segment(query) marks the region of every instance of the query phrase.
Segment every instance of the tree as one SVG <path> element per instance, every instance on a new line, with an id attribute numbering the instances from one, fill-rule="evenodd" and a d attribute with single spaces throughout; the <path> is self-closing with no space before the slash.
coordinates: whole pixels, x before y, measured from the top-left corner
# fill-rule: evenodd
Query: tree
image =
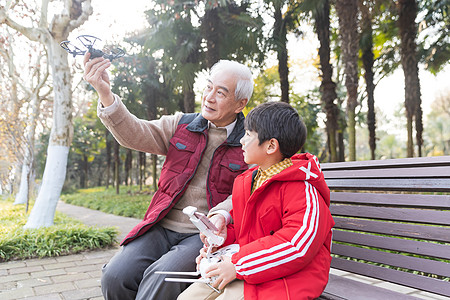
<path id="1" fill-rule="evenodd" d="M 420 26 L 420 31 L 419 52 L 422 62 L 424 62 L 427 70 L 434 74 L 438 73 L 450 60 L 450 21 L 449 14 L 450 4 L 448 0 L 418 0 L 418 10 L 420 11 L 418 23 Z"/>
<path id="2" fill-rule="evenodd" d="M 17 2 L 13 3 L 9 2 L 7 7 L 0 7 L 0 23 L 5 24 L 26 36 L 30 40 L 39 42 L 46 46 L 50 58 L 49 62 L 51 66 L 54 90 L 53 121 L 47 152 L 47 158 L 41 188 L 25 228 L 34 228 L 52 225 L 57 202 L 59 198 L 65 179 L 68 154 L 73 132 L 71 121 L 71 115 L 72 103 L 70 70 L 68 64 L 67 53 L 59 46 L 60 42 L 67 39 L 70 32 L 85 22 L 92 13 L 91 0 L 70 0 L 64 1 L 61 13 L 53 16 L 52 21 L 48 24 L 49 0 L 42 0 L 40 8 L 35 8 L 40 13 L 37 27 L 28 27 L 17 22 L 11 14 L 18 14 L 14 10 L 17 6 Z M 34 15 L 33 11 L 28 15 Z"/>
<path id="3" fill-rule="evenodd" d="M 360 46 L 362 53 L 361 57 L 364 69 L 364 77 L 366 85 L 366 92 L 368 107 L 367 122 L 369 133 L 369 142 L 371 157 L 372 161 L 375 159 L 376 139 L 376 121 L 374 99 L 374 92 L 375 88 L 374 79 L 374 73 L 373 69 L 374 63 L 373 42 L 372 17 L 373 10 L 374 10 L 372 1 L 367 1 L 359 0 L 359 6 L 361 13 L 361 33 Z"/>
<path id="4" fill-rule="evenodd" d="M 23 104 L 18 94 L 20 76 L 19 76 L 14 59 L 15 57 L 13 49 L 14 38 L 7 28 L 2 28 L 0 40 L 0 54 L 1 72 L 2 78 L 7 78 L 7 80 L 1 80 L 1 97 L 7 101 L 2 101 L 0 120 L 0 141 L 2 142 L 1 161 L 3 162 L 2 166 L 4 170 L 2 174 L 2 185 L 6 185 L 7 183 L 11 183 L 11 187 L 10 192 L 13 193 L 13 185 L 14 179 L 10 174 L 15 169 L 14 165 L 20 161 L 20 157 L 24 152 L 24 131 L 25 123 L 20 115 L 20 111 Z"/>
<path id="5" fill-rule="evenodd" d="M 355 119 L 355 109 L 358 103 L 357 101 L 358 91 L 358 48 L 358 34 L 357 27 L 358 7 L 357 0 L 336 0 L 336 9 L 339 20 L 339 33 L 341 40 L 341 45 L 343 61 L 345 72 L 345 84 L 347 92 L 347 106 L 349 150 L 349 159 L 352 161 L 356 160 L 355 138 L 356 136 L 355 128 L 356 124 Z"/>
<path id="6" fill-rule="evenodd" d="M 30 192 L 34 186 L 32 181 L 34 172 L 33 173 L 34 167 L 35 137 L 36 127 L 40 113 L 40 109 L 41 101 L 47 98 L 52 91 L 52 88 L 44 89 L 49 75 L 48 63 L 41 62 L 44 58 L 48 60 L 47 56 L 38 55 L 30 82 L 35 85 L 30 88 L 23 87 L 26 91 L 26 98 L 30 99 L 30 104 L 31 112 L 27 119 L 27 130 L 25 138 L 25 152 L 23 157 L 21 178 L 19 191 L 16 195 L 14 204 L 22 204 L 27 203 L 27 210 L 30 197 Z M 41 68 L 44 64 L 46 66 Z"/>
<path id="7" fill-rule="evenodd" d="M 163 53 L 161 58 L 162 64 L 159 69 L 165 68 L 168 72 L 165 73 L 165 77 L 171 79 L 174 84 L 173 88 L 181 87 L 183 99 L 181 109 L 184 112 L 194 112 L 195 108 L 195 103 L 194 84 L 196 72 L 200 71 L 202 67 L 201 43 L 200 29 L 192 24 L 192 15 L 195 15 L 194 5 L 191 3 L 179 2 L 168 5 L 164 4 L 168 1 L 160 1 L 159 5 L 151 9 L 146 12 L 151 29 L 138 35 L 138 36 L 129 38 L 130 42 L 136 43 L 146 48 L 141 50 L 141 55 L 148 55 L 154 59 L 152 56 L 159 51 Z M 158 74 L 156 73 L 151 73 L 150 77 Z M 154 85 L 159 86 L 159 82 Z"/>
<path id="8" fill-rule="evenodd" d="M 319 52 L 321 76 L 321 84 L 320 88 L 322 105 L 326 115 L 326 121 L 327 143 L 330 156 L 330 161 L 334 162 L 338 161 L 337 150 L 337 137 L 338 125 L 339 109 L 336 104 L 335 101 L 337 97 L 336 90 L 336 85 L 332 79 L 333 73 L 333 68 L 330 62 L 330 5 L 328 0 L 314 2 L 316 6 L 311 10 L 315 21 L 314 27 L 320 43 Z"/>
<path id="9" fill-rule="evenodd" d="M 99 123 L 96 113 L 96 104 L 94 101 L 94 105 L 91 105 L 89 110 L 82 116 L 74 118 L 74 136 L 69 157 L 71 163 L 68 169 L 72 172 L 76 173 L 79 180 L 79 188 L 87 188 L 92 181 L 89 176 L 90 166 L 95 159 L 99 160 L 103 158 L 98 156 L 102 149 L 106 147 L 103 137 L 103 132 L 98 123 Z M 98 170 L 100 174 L 104 174 L 104 171 Z"/>
<path id="10" fill-rule="evenodd" d="M 278 70 L 280 79 L 281 95 L 281 101 L 284 102 L 289 103 L 289 82 L 288 78 L 289 74 L 288 60 L 287 39 L 287 23 L 291 14 L 287 13 L 283 16 L 282 10 L 285 3 L 282 1 L 274 0 L 276 1 L 271 1 L 274 8 L 274 14 L 273 12 L 274 19 L 273 38 L 274 48 L 277 54 L 278 64 Z"/>
<path id="11" fill-rule="evenodd" d="M 418 73 L 418 63 L 416 49 L 416 38 L 417 32 L 415 20 L 417 15 L 417 5 L 415 0 L 398 0 L 398 15 L 399 13 L 398 23 L 401 45 L 400 51 L 401 55 L 401 62 L 404 73 L 405 87 L 405 103 L 407 122 L 407 157 L 414 157 L 413 136 L 413 124 L 415 119 L 416 131 L 416 136 L 418 152 L 418 156 L 422 156 L 422 143 L 423 145 L 422 134 L 423 129 L 422 118 L 421 100 L 420 89 L 420 83 Z"/>
<path id="12" fill-rule="evenodd" d="M 448 88 L 445 92 L 440 94 L 433 102 L 431 106 L 431 111 L 427 117 L 425 137 L 428 145 L 428 155 L 434 155 L 432 156 L 443 155 L 450 155 L 450 91 Z"/>

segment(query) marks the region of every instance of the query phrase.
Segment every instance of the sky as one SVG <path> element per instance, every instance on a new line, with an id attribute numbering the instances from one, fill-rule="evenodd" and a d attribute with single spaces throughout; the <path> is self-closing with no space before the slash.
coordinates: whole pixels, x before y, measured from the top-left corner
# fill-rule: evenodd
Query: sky
<path id="1" fill-rule="evenodd" d="M 149 6 L 149 0 L 134 0 L 129 2 L 116 0 L 92 0 L 94 12 L 88 21 L 80 28 L 71 34 L 70 38 L 74 39 L 80 34 L 89 34 L 94 35 L 106 41 L 115 40 L 131 31 L 139 29 L 146 24 L 144 12 Z M 317 71 L 311 62 L 317 58 L 318 41 L 313 33 L 305 35 L 303 39 L 289 37 L 289 50 L 290 61 L 295 63 L 290 71 L 291 77 L 294 77 L 297 84 L 293 87 L 294 92 L 303 93 L 318 85 Z M 394 110 L 401 106 L 404 101 L 404 79 L 403 72 L 400 67 L 391 75 L 381 80 L 375 90 L 375 105 L 389 118 L 393 117 Z M 426 71 L 421 67 L 419 72 L 421 87 L 422 108 L 424 112 L 424 118 L 430 111 L 431 104 L 435 98 L 441 94 L 450 93 L 450 64 L 436 76 Z"/>

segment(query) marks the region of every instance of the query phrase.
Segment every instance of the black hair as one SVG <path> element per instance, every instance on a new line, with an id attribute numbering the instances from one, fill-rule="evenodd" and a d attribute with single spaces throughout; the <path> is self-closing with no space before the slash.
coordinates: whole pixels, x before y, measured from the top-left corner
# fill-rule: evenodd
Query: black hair
<path id="1" fill-rule="evenodd" d="M 259 105 L 249 112 L 245 119 L 244 126 L 246 130 L 253 131 L 258 133 L 259 145 L 273 138 L 277 139 L 280 147 L 280 152 L 283 154 L 284 158 L 290 158 L 301 149 L 305 142 L 306 141 L 307 131 L 306 127 L 296 110 L 290 105 L 284 102 L 267 102 Z"/>

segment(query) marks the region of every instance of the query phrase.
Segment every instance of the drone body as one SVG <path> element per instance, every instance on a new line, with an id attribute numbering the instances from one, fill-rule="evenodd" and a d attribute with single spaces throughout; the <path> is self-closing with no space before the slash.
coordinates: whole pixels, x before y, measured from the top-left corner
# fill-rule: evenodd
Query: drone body
<path id="1" fill-rule="evenodd" d="M 91 53 L 90 59 L 99 57 L 103 57 L 112 61 L 125 55 L 125 51 L 119 48 L 111 49 L 106 49 L 102 50 L 94 48 L 94 45 L 97 40 L 101 41 L 100 39 L 94 36 L 88 35 L 81 35 L 76 38 L 83 46 L 86 50 L 81 49 L 69 41 L 64 41 L 60 43 L 61 47 L 74 57 L 78 55 L 83 55 L 87 52 Z"/>

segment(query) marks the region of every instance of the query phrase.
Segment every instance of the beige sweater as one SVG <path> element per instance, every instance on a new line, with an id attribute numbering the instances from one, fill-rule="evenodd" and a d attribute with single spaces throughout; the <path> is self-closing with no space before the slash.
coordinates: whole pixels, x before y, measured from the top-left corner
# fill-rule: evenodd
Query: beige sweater
<path id="1" fill-rule="evenodd" d="M 166 155 L 169 147 L 169 141 L 175 132 L 179 121 L 183 115 L 182 113 L 169 116 L 164 116 L 157 120 L 148 121 L 139 119 L 130 113 L 120 99 L 115 94 L 115 103 L 111 106 L 103 109 L 100 104 L 98 108 L 98 115 L 102 122 L 120 144 L 125 147 L 144 152 L 160 155 Z M 190 222 L 188 217 L 181 212 L 183 208 L 190 205 L 197 207 L 199 212 L 208 213 L 208 207 L 206 199 L 206 177 L 214 150 L 225 141 L 227 137 L 227 133 L 225 128 L 218 128 L 211 124 L 208 133 L 208 144 L 196 173 L 183 196 L 165 217 L 159 222 L 163 227 L 181 233 L 191 233 L 198 232 L 197 228 Z M 231 207 L 231 201 L 227 199 L 226 203 L 221 203 L 220 208 L 230 211 Z"/>

